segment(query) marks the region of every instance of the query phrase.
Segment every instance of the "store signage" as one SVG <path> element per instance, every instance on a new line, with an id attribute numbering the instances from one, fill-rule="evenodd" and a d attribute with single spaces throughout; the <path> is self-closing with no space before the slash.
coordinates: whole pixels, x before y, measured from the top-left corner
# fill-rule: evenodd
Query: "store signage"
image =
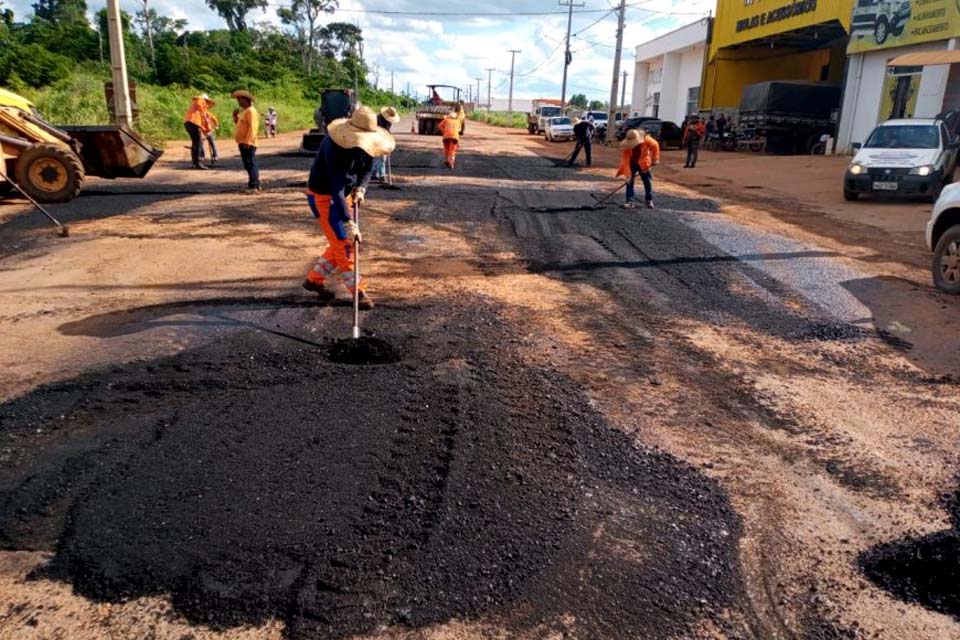
<path id="1" fill-rule="evenodd" d="M 851 35 L 848 48 L 850 54 L 941 40 L 946 41 L 960 33 L 960 0 L 855 0 L 851 23 Z"/>
<path id="2" fill-rule="evenodd" d="M 789 4 L 739 20 L 736 24 L 736 32 L 738 33 L 763 26 L 769 24 L 782 21 L 797 16 L 817 11 L 817 0 L 798 0 Z"/>

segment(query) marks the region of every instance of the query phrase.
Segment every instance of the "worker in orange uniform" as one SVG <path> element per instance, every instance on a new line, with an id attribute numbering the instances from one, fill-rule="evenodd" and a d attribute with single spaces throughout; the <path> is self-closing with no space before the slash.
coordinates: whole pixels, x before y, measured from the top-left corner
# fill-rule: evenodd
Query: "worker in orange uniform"
<path id="1" fill-rule="evenodd" d="M 646 208 L 654 209 L 653 200 L 652 175 L 652 168 L 659 163 L 660 155 L 660 146 L 656 139 L 649 135 L 642 129 L 630 129 L 620 146 L 623 150 L 620 164 L 616 175 L 627 178 L 626 187 L 626 201 L 623 208 L 635 208 L 635 176 L 640 175 L 644 188 Z"/>
<path id="2" fill-rule="evenodd" d="M 260 124 L 260 116 L 253 104 L 255 100 L 254 96 L 245 90 L 237 90 L 231 94 L 238 101 L 239 109 L 234 111 L 235 131 L 234 137 L 239 149 L 243 165 L 248 175 L 248 188 L 258 194 L 262 192 L 260 185 L 259 170 L 256 159 L 257 141 L 257 135 Z"/>
<path id="3" fill-rule="evenodd" d="M 452 169 L 455 167 L 456 155 L 459 142 L 460 130 L 460 124 L 457 111 L 453 111 L 446 116 L 439 124 L 439 129 L 442 139 L 444 151 L 444 166 Z"/>
<path id="4" fill-rule="evenodd" d="M 328 302 L 335 300 L 336 279 L 353 294 L 355 288 L 359 289 L 359 304 L 362 309 L 372 309 L 373 302 L 365 290 L 366 283 L 357 279 L 354 267 L 354 242 L 363 242 L 357 222 L 349 214 L 354 203 L 362 204 L 372 174 L 373 158 L 385 156 L 395 149 L 395 140 L 389 132 L 378 126 L 376 113 L 361 105 L 350 118 L 335 119 L 327 127 L 327 135 L 320 144 L 309 174 L 307 196 L 309 206 L 328 241 L 329 246 L 306 277 L 302 287 L 318 294 L 321 301 Z"/>
<path id="5" fill-rule="evenodd" d="M 701 142 L 706 135 L 706 128 L 697 114 L 689 116 L 689 121 L 682 138 L 682 144 L 687 152 L 684 168 L 695 168 L 698 157 L 698 153 Z"/>
<path id="6" fill-rule="evenodd" d="M 201 94 L 193 97 L 184 117 L 184 126 L 191 140 L 191 158 L 193 169 L 206 169 L 209 168 L 200 161 L 202 155 L 205 123 L 208 117 L 208 109 L 212 107 L 214 103 L 207 94 Z"/>
<path id="7" fill-rule="evenodd" d="M 218 117 L 210 110 L 216 103 L 211 99 L 208 104 L 208 109 L 203 120 L 202 134 L 210 149 L 210 166 L 216 165 L 218 161 L 218 150 L 216 144 L 216 134 L 219 130 L 220 124 Z M 200 152 L 201 164 L 206 158 L 203 145 L 201 145 Z"/>

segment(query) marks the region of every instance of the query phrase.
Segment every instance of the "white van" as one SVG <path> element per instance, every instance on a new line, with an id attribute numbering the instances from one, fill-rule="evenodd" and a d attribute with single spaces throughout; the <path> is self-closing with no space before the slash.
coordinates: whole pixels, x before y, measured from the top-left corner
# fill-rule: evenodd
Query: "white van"
<path id="1" fill-rule="evenodd" d="M 863 145 L 854 144 L 856 154 L 844 177 L 844 196 L 846 200 L 856 200 L 860 195 L 921 196 L 936 200 L 944 184 L 952 181 L 957 162 L 957 142 L 940 119 L 898 119 L 887 121 L 876 127 Z"/>
<path id="2" fill-rule="evenodd" d="M 934 284 L 940 289 L 949 293 L 960 294 L 960 183 L 946 186 L 937 201 L 927 224 L 925 237 L 927 246 L 934 254 L 932 268 Z"/>

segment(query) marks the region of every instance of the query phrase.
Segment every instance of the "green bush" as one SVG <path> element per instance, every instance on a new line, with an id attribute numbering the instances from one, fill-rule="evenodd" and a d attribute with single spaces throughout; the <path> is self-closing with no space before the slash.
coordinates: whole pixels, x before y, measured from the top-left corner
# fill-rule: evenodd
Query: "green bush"
<path id="1" fill-rule="evenodd" d="M 527 128 L 527 114 L 522 112 L 513 112 L 511 121 L 508 117 L 508 112 L 492 111 L 494 112 L 475 111 L 468 114 L 469 119 L 476 121 L 483 122 L 495 126 L 511 128 L 519 128 L 523 129 Z"/>

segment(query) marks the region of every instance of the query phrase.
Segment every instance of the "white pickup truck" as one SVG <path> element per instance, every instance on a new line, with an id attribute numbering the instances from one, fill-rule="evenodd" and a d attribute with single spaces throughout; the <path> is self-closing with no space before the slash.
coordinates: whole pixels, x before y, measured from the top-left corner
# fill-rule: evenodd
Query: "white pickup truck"
<path id="1" fill-rule="evenodd" d="M 944 187 L 939 198 L 935 204 L 931 217 L 926 226 L 926 244 L 933 253 L 932 273 L 935 286 L 945 292 L 960 295 L 960 182 Z"/>

